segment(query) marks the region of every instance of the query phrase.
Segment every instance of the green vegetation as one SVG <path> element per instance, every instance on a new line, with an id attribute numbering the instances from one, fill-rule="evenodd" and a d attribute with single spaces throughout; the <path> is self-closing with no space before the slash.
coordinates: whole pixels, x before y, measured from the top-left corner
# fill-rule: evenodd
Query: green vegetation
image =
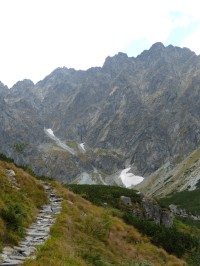
<path id="1" fill-rule="evenodd" d="M 139 203 L 140 197 L 133 191 L 117 187 L 96 186 L 84 187 L 94 192 L 87 193 L 83 190 L 84 186 L 78 186 L 70 185 L 70 189 L 78 187 L 79 192 L 85 195 L 90 194 L 89 198 L 94 200 L 98 198 L 95 203 L 107 207 L 103 208 L 93 205 L 88 201 L 68 190 L 56 182 L 48 180 L 55 188 L 57 192 L 57 196 L 65 198 L 64 199 L 62 212 L 58 215 L 56 222 L 51 228 L 51 237 L 46 241 L 44 245 L 38 246 L 37 260 L 29 260 L 24 263 L 25 266 L 47 266 L 45 265 L 64 266 L 70 265 L 77 266 L 109 266 L 113 265 L 126 266 L 148 266 L 175 265 L 180 266 L 186 265 L 183 261 L 169 254 L 162 249 L 155 246 L 151 243 L 150 239 L 140 234 L 133 226 L 126 224 L 116 216 L 121 216 L 128 212 L 128 208 L 122 209 L 118 200 L 121 195 L 129 196 L 135 204 Z M 13 164 L 8 162 L 10 160 L 6 156 L 4 161 L 0 161 L 0 249 L 6 245 L 16 245 L 20 238 L 24 236 L 25 228 L 33 221 L 37 214 L 38 210 L 47 200 L 46 195 L 40 182 L 22 169 L 18 168 Z M 9 170 L 13 170 L 16 175 L 9 175 Z"/>
<path id="2" fill-rule="evenodd" d="M 14 164 L 8 163 L 9 159 L 1 155 L 1 160 L 3 157 L 4 161 L 0 161 L 0 249 L 5 245 L 16 245 L 20 238 L 24 235 L 25 229 L 34 219 L 36 215 L 38 207 L 39 208 L 46 202 L 47 198 L 44 192 L 43 187 L 37 180 L 21 169 L 17 168 Z M 7 169 L 15 171 L 15 175 L 11 176 Z"/>
<path id="3" fill-rule="evenodd" d="M 160 198 L 159 201 L 162 205 L 167 207 L 171 204 L 174 204 L 180 207 L 181 208 L 186 210 L 186 211 L 196 215 L 200 215 L 200 188 L 197 189 L 192 191 L 186 191 L 178 192 L 174 194 L 164 198 Z"/>
<path id="4" fill-rule="evenodd" d="M 139 232 L 116 217 L 112 216 L 113 210 L 98 207 L 71 192 L 54 181 L 48 180 L 55 188 L 57 192 L 57 196 L 64 198 L 62 212 L 58 216 L 56 222 L 51 228 L 50 232 L 51 236 L 43 245 L 38 246 L 37 260 L 27 260 L 23 265 L 30 266 L 44 266 L 49 265 L 58 266 L 62 265 L 85 266 L 109 266 L 113 265 L 126 266 L 148 266 L 153 265 L 157 266 L 166 265 L 172 265 L 183 266 L 185 263 L 173 256 L 169 255 L 163 250 L 152 245 L 148 238 L 141 236 Z M 25 228 L 33 221 L 37 214 L 39 208 L 45 203 L 47 199 L 42 186 L 39 181 L 23 170 L 8 162 L 9 158 L 3 157 L 5 160 L 0 162 L 0 249 L 6 245 L 16 245 L 20 238 L 24 236 Z M 139 199 L 135 192 L 125 191 L 124 189 L 112 187 L 110 192 L 115 199 L 122 193 L 132 197 L 133 202 L 138 202 Z M 109 192 L 105 186 L 103 190 L 97 187 L 98 195 L 102 197 L 102 203 L 105 199 L 104 195 Z M 107 197 L 107 202 L 111 207 L 114 202 L 112 197 Z M 91 197 L 95 198 L 93 193 Z"/>
<path id="5" fill-rule="evenodd" d="M 22 143 L 18 143 L 14 145 L 14 150 L 19 153 L 22 153 L 26 147 L 28 145 L 26 144 Z"/>
<path id="6" fill-rule="evenodd" d="M 178 192 L 169 196 L 164 198 L 160 198 L 159 201 L 163 206 L 167 207 L 171 204 L 175 204 L 176 205 L 182 209 L 184 209 L 189 213 L 191 213 L 195 215 L 200 215 L 200 188 L 197 189 L 193 191 L 186 191 Z M 200 221 L 194 220 L 190 218 L 176 217 L 177 221 L 177 225 L 180 230 L 184 232 L 188 232 L 190 235 L 195 236 L 198 240 L 200 243 Z M 194 251 L 192 252 L 188 259 L 189 266 L 190 265 L 199 265 L 200 257 L 200 247 L 199 247 Z"/>
<path id="7" fill-rule="evenodd" d="M 187 217 L 183 217 L 177 216 L 175 220 L 173 221 L 176 223 L 176 227 L 179 228 L 180 231 L 188 233 L 192 236 L 198 237 L 200 240 L 200 221 L 196 220 L 191 219 L 193 218 Z"/>
<path id="8" fill-rule="evenodd" d="M 58 196 L 62 196 L 64 199 L 62 212 L 59 215 L 56 222 L 51 229 L 51 238 L 43 245 L 39 247 L 37 259 L 25 262 L 24 266 L 44 266 L 48 265 L 59 266 L 109 266 L 113 265 L 120 266 L 166 266 L 175 265 L 180 266 L 186 265 L 183 261 L 173 256 L 169 255 L 163 250 L 152 245 L 148 238 L 141 236 L 139 232 L 132 227 L 124 223 L 119 219 L 110 215 L 110 210 L 93 205 L 78 195 L 76 195 L 55 182 L 52 182 L 58 192 Z"/>
<path id="9" fill-rule="evenodd" d="M 136 203 L 141 201 L 141 199 L 139 195 L 137 195 L 135 190 L 132 190 L 120 187 L 113 186 L 95 185 L 82 185 L 70 184 L 65 186 L 71 190 L 75 193 L 80 195 L 86 199 L 99 206 L 107 206 L 117 208 L 119 207 L 119 202 L 120 196 L 124 195 L 122 196 L 130 197 L 133 203 Z"/>
<path id="10" fill-rule="evenodd" d="M 151 239 L 152 243 L 158 246 L 162 246 L 166 251 L 179 257 L 182 257 L 185 253 L 187 251 L 193 252 L 191 251 L 196 250 L 200 247 L 199 246 L 198 239 L 188 233 L 186 233 L 179 231 L 176 227 L 168 228 L 163 227 L 165 226 L 158 225 L 150 221 L 143 220 L 133 217 L 129 214 L 125 214 L 123 217 L 124 221 L 132 225 L 138 229 L 141 232 L 146 235 L 151 237 Z"/>
<path id="11" fill-rule="evenodd" d="M 10 158 L 9 158 L 3 154 L 1 152 L 0 154 L 0 160 L 3 161 L 8 162 L 12 163 L 10 162 L 14 163 L 14 160 Z"/>
<path id="12" fill-rule="evenodd" d="M 175 222 L 174 226 L 171 228 L 166 228 L 163 226 L 158 225 L 150 221 L 143 220 L 138 218 L 134 218 L 131 214 L 131 208 L 127 207 L 120 203 L 120 196 L 126 196 L 131 198 L 133 205 L 140 202 L 140 196 L 136 192 L 136 191 L 124 188 L 108 186 L 96 185 L 67 185 L 68 188 L 74 192 L 80 195 L 86 199 L 97 205 L 106 207 L 106 209 L 113 208 L 111 212 L 116 216 L 121 217 L 126 223 L 131 225 L 138 229 L 143 235 L 150 237 L 152 243 L 156 245 L 165 249 L 166 251 L 179 257 L 184 257 L 190 259 L 196 255 L 198 258 L 199 254 L 199 239 L 193 234 L 191 229 L 185 228 L 178 223 Z M 197 264 L 191 264 L 192 265 L 199 265 Z"/>

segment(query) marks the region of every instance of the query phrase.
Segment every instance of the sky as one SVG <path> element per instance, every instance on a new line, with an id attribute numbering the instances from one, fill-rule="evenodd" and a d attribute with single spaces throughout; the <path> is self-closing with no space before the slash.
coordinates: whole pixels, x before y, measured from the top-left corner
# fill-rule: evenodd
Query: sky
<path id="1" fill-rule="evenodd" d="M 130 56 L 136 56 L 146 49 L 148 49 L 156 42 L 161 42 L 166 46 L 170 44 L 181 47 L 187 47 L 193 51 L 198 55 L 200 54 L 200 25 L 199 0 L 163 0 L 0 0 L 0 81 L 10 87 L 18 81 L 25 79 L 30 79 L 35 83 L 42 79 L 56 68 L 65 66 L 65 67 L 85 70 L 91 67 L 102 66 L 107 56 L 112 56 L 120 52 L 126 53 Z"/>

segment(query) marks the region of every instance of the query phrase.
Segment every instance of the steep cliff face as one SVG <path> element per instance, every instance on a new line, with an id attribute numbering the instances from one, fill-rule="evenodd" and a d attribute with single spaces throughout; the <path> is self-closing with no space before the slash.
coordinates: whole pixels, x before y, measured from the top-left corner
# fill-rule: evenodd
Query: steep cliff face
<path id="1" fill-rule="evenodd" d="M 0 120 L 1 124 L 1 152 L 14 158 L 20 164 L 29 164 L 38 174 L 45 174 L 47 168 L 52 168 L 46 173 L 62 180 L 71 180 L 84 171 L 86 165 L 88 170 L 107 164 L 109 168 L 109 175 L 117 171 L 116 166 L 122 169 L 128 165 L 132 167 L 134 173 L 147 176 L 166 163 L 181 160 L 199 145 L 200 137 L 200 124 L 199 120 L 200 112 L 200 58 L 188 49 L 169 46 L 165 47 L 160 43 L 156 43 L 151 48 L 135 58 L 122 53 L 107 58 L 102 68 L 92 68 L 86 71 L 78 71 L 66 68 L 58 68 L 43 80 L 34 85 L 31 81 L 27 80 L 18 83 L 9 90 L 1 84 L 0 88 L 1 114 Z M 75 158 L 58 148 L 44 133 L 44 127 L 51 128 L 62 141 L 70 143 L 80 143 L 85 142 L 88 154 L 83 158 Z M 96 157 L 91 155 L 91 151 L 115 152 L 119 156 L 114 168 L 110 167 L 113 157 L 107 156 L 108 161 L 100 154 Z"/>

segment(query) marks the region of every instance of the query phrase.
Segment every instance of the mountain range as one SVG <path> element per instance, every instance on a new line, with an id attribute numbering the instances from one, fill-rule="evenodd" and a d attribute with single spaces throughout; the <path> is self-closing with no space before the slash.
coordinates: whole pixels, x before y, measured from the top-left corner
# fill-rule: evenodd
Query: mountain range
<path id="1" fill-rule="evenodd" d="M 120 175 L 121 171 L 128 168 L 136 175 L 144 177 L 144 181 L 138 186 L 147 192 L 147 187 L 151 184 L 150 194 L 156 194 L 157 189 L 161 187 L 159 183 L 162 177 L 162 188 L 168 182 L 175 177 L 177 181 L 173 189 L 187 189 L 186 180 L 193 180 L 193 189 L 200 178 L 198 155 L 187 168 L 186 166 L 192 154 L 198 154 L 200 139 L 200 56 L 186 48 L 181 48 L 170 45 L 166 47 L 161 43 L 155 43 L 150 49 L 144 51 L 136 57 L 129 57 L 122 52 L 112 57 L 107 57 L 102 67 L 97 67 L 82 71 L 64 67 L 58 68 L 42 80 L 35 84 L 30 80 L 19 81 L 10 89 L 0 82 L 0 152 L 14 159 L 17 164 L 29 167 L 37 174 L 56 178 L 62 182 L 115 184 L 123 185 Z M 47 129 L 56 137 L 57 141 L 47 134 Z M 73 150 L 74 154 L 62 148 L 66 146 Z M 161 189 L 164 194 L 172 192 L 169 188 L 166 192 Z M 191 176 L 195 170 L 195 179 Z M 184 168 L 183 173 L 179 171 Z"/>

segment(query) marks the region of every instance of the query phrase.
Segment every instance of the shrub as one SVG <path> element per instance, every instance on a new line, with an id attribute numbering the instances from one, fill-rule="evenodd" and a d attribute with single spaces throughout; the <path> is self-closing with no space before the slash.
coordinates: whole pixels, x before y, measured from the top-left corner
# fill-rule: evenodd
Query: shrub
<path id="1" fill-rule="evenodd" d="M 146 235 L 151 237 L 151 242 L 156 245 L 159 246 L 163 247 L 166 251 L 179 257 L 182 257 L 186 251 L 191 251 L 196 249 L 197 250 L 199 246 L 199 243 L 197 238 L 193 237 L 189 234 L 178 231 L 175 227 L 169 228 L 163 227 L 165 226 L 158 225 L 150 221 L 142 220 L 138 218 L 136 218 L 128 214 L 124 214 L 123 218 L 127 223 L 132 225 L 138 229 L 141 232 Z"/>
<path id="2" fill-rule="evenodd" d="M 14 231 L 14 230 L 20 232 L 22 231 L 22 227 L 23 219 L 25 216 L 25 214 L 22 208 L 22 205 L 19 204 L 14 202 L 9 202 L 7 205 L 7 207 L 1 210 L 1 216 L 4 221 L 5 221 L 7 228 Z"/>

